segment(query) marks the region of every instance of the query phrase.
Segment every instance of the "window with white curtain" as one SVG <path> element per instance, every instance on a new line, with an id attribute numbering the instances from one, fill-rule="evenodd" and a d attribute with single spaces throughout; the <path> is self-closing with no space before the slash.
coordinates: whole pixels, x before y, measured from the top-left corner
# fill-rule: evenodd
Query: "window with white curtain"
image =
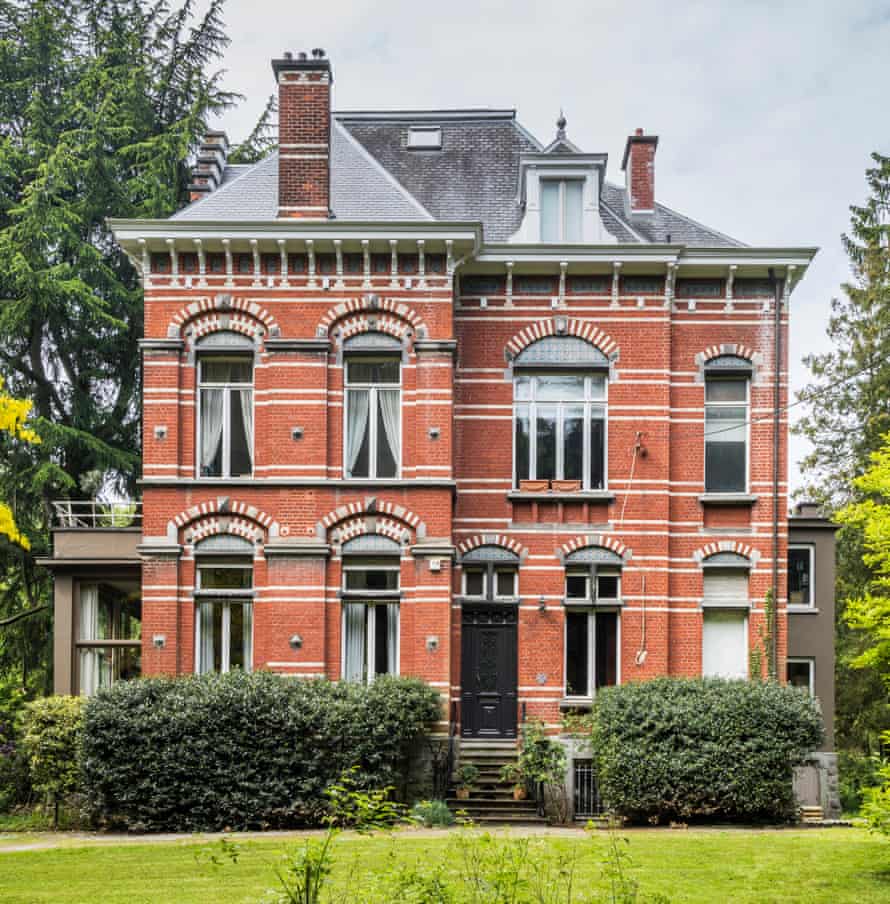
<path id="1" fill-rule="evenodd" d="M 704 610 L 703 616 L 702 661 L 702 676 L 742 679 L 747 678 L 748 671 L 747 612 L 743 610 L 722 609 Z"/>
<path id="2" fill-rule="evenodd" d="M 125 583 L 84 582 L 79 585 L 76 639 L 77 669 L 79 692 L 84 695 L 91 695 L 117 681 L 137 677 L 141 672 L 141 601 L 138 586 Z"/>
<path id="3" fill-rule="evenodd" d="M 346 393 L 344 443 L 344 473 L 347 478 L 393 478 L 399 475 L 401 457 L 401 373 L 400 360 L 396 357 L 383 357 L 379 358 L 355 357 L 346 361 Z"/>
<path id="4" fill-rule="evenodd" d="M 237 356 L 206 355 L 200 358 L 198 364 L 198 423 L 199 475 L 203 477 L 233 477 L 250 476 L 252 469 L 254 440 L 253 358 L 245 355 Z"/>
<path id="5" fill-rule="evenodd" d="M 236 668 L 251 672 L 253 639 L 252 624 L 252 566 L 248 560 L 221 558 L 199 564 L 197 570 L 195 634 L 196 670 L 199 674 L 210 672 L 228 672 Z"/>
<path id="6" fill-rule="evenodd" d="M 343 656 L 342 676 L 346 681 L 371 682 L 379 674 L 399 674 L 399 577 L 400 567 L 398 558 L 382 558 L 376 559 L 356 559 L 346 562 L 343 573 L 342 614 Z"/>
<path id="7" fill-rule="evenodd" d="M 604 489 L 606 477 L 606 374 L 567 374 L 551 373 L 519 376 L 514 380 L 514 444 L 516 481 L 529 480 L 577 480 L 581 489 L 591 490 Z"/>
<path id="8" fill-rule="evenodd" d="M 584 179 L 556 179 L 544 178 L 540 180 L 541 242 L 581 242 L 583 237 L 583 197 Z"/>

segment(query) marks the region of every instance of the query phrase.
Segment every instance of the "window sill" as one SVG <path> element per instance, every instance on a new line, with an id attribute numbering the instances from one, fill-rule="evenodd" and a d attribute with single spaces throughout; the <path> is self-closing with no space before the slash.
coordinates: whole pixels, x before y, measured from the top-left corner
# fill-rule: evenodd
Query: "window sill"
<path id="1" fill-rule="evenodd" d="M 746 600 L 742 601 L 723 600 L 719 601 L 705 601 L 701 603 L 702 610 L 738 610 L 751 611 L 751 606 L 750 602 Z"/>
<path id="2" fill-rule="evenodd" d="M 454 596 L 454 602 L 461 605 L 465 604 L 474 605 L 489 605 L 516 606 L 520 604 L 520 597 L 501 597 L 491 598 L 467 596 Z"/>
<path id="3" fill-rule="evenodd" d="M 510 501 L 529 502 L 559 502 L 572 501 L 595 502 L 614 502 L 615 494 L 607 490 L 585 491 L 559 491 L 549 490 L 541 492 L 531 492 L 516 490 L 508 492 L 507 497 Z"/>
<path id="4" fill-rule="evenodd" d="M 570 710 L 588 710 L 592 708 L 593 704 L 593 697 L 565 697 L 560 700 L 559 707 L 561 711 Z"/>
<path id="5" fill-rule="evenodd" d="M 752 505 L 757 502 L 759 497 L 756 495 L 744 493 L 707 493 L 699 495 L 698 500 L 702 505 Z"/>
<path id="6" fill-rule="evenodd" d="M 809 605 L 795 604 L 789 604 L 786 608 L 787 614 L 809 614 L 818 615 L 820 611 L 817 607 Z"/>

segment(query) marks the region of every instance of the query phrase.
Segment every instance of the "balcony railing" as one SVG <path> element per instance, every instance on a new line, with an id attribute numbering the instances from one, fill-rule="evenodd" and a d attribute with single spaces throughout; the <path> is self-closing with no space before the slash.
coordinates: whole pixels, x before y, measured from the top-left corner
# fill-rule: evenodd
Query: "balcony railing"
<path id="1" fill-rule="evenodd" d="M 142 527 L 142 500 L 119 500 L 110 502 L 94 500 L 58 500 L 52 502 L 54 513 L 54 527 L 68 529 L 124 528 Z"/>

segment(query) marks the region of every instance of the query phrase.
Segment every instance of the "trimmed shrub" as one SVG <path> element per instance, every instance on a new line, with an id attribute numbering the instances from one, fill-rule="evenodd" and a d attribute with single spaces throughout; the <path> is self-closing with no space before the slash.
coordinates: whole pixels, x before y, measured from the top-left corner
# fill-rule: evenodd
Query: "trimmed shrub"
<path id="1" fill-rule="evenodd" d="M 412 820 L 425 827 L 448 827 L 454 825 L 455 821 L 454 815 L 443 800 L 422 800 L 413 805 L 410 815 Z"/>
<path id="2" fill-rule="evenodd" d="M 633 821 L 689 820 L 694 818 L 760 820 L 791 819 L 796 808 L 792 789 L 793 770 L 822 742 L 822 728 L 819 708 L 805 691 L 771 682 L 665 678 L 600 689 L 593 712 L 584 722 L 589 730 L 601 796 L 607 809 Z"/>
<path id="3" fill-rule="evenodd" d="M 0 813 L 6 812 L 17 806 L 28 802 L 31 789 L 27 761 L 21 746 L 17 728 L 25 705 L 24 697 L 20 692 L 0 682 Z"/>
<path id="4" fill-rule="evenodd" d="M 417 679 L 380 677 L 370 686 L 322 680 L 302 681 L 268 673 L 232 674 L 120 682 L 90 700 L 86 709 L 82 755 L 85 794 L 92 814 L 101 821 L 137 829 L 183 831 L 258 828 L 318 824 L 326 810 L 325 790 L 354 765 L 367 789 L 396 785 L 404 772 L 408 747 L 428 723 L 441 717 L 439 693 Z"/>
<path id="5" fill-rule="evenodd" d="M 45 794 L 56 803 L 68 795 L 80 790 L 80 778 L 78 766 L 79 737 L 83 719 L 83 698 L 70 696 L 55 696 L 35 700 L 25 707 L 24 730 L 21 740 L 21 745 L 27 759 L 31 783 L 35 791 Z"/>

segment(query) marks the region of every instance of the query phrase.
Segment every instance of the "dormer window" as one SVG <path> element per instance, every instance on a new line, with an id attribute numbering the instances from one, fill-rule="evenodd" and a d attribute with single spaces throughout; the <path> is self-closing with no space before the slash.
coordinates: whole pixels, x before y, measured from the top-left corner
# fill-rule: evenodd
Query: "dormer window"
<path id="1" fill-rule="evenodd" d="M 584 180 L 579 178 L 565 179 L 542 178 L 540 183 L 541 195 L 541 242 L 581 242 L 583 235 L 583 198 Z"/>
<path id="2" fill-rule="evenodd" d="M 410 127 L 408 135 L 408 147 L 416 149 L 440 149 L 442 145 L 442 136 L 440 127 L 436 126 L 434 127 Z"/>

